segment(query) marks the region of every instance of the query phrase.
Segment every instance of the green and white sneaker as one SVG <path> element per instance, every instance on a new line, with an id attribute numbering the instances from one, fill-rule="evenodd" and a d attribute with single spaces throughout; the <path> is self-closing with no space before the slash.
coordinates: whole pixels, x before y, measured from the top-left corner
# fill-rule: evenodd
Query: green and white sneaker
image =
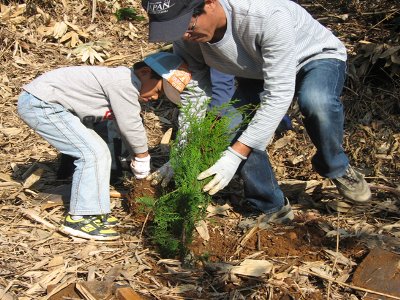
<path id="1" fill-rule="evenodd" d="M 95 215 L 93 216 L 83 216 L 82 218 L 75 220 L 72 219 L 70 215 L 67 215 L 64 222 L 62 226 L 62 231 L 70 235 L 86 239 L 91 239 L 95 240 L 104 241 L 115 240 L 120 238 L 119 234 L 114 230 L 109 228 L 99 220 L 99 216 Z"/>
<path id="2" fill-rule="evenodd" d="M 119 224 L 119 220 L 115 217 L 109 214 L 103 214 L 105 215 L 100 215 L 96 216 L 96 218 L 95 222 L 99 223 L 100 224 L 102 223 L 104 226 L 109 227 L 113 227 L 118 225 Z"/>

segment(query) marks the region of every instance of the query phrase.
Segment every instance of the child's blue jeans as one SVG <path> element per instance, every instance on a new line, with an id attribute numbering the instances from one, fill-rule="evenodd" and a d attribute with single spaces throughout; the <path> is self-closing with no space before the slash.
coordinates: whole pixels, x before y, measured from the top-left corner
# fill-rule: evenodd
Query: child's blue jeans
<path id="1" fill-rule="evenodd" d="M 309 62 L 301 68 L 296 77 L 296 93 L 301 113 L 303 114 L 305 127 L 317 151 L 312 160 L 313 167 L 322 177 L 334 178 L 342 176 L 348 167 L 349 161 L 342 147 L 344 118 L 343 107 L 340 98 L 345 79 L 346 63 L 335 59 L 322 59 Z M 248 201 L 254 204 L 257 208 L 266 213 L 271 213 L 279 210 L 284 204 L 284 195 L 277 182 L 266 152 L 257 150 L 253 150 L 246 161 L 241 165 L 239 171 L 244 183 L 245 196 Z M 251 87 L 246 83 L 241 90 L 239 81 L 238 93 L 234 97 L 245 101 L 251 99 L 258 99 L 258 94 L 263 88 L 263 81 L 254 81 L 258 88 Z"/>
<path id="2" fill-rule="evenodd" d="M 94 215 L 110 213 L 110 203 L 109 188 L 111 161 L 111 155 L 108 147 L 101 137 L 92 130 L 84 126 L 78 117 L 74 115 L 62 106 L 57 104 L 47 103 L 26 92 L 22 92 L 18 101 L 18 112 L 20 116 L 31 128 L 62 153 L 67 154 L 76 158 L 75 163 L 76 168 L 73 175 L 71 193 L 69 213 L 73 215 Z"/>

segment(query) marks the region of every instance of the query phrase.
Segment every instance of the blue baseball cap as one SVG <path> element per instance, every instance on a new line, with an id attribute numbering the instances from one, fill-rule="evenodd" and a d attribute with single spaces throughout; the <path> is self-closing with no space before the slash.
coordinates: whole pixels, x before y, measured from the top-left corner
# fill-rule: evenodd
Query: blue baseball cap
<path id="1" fill-rule="evenodd" d="M 187 64 L 178 56 L 174 54 L 166 52 L 158 52 L 160 53 L 153 54 L 145 58 L 144 61 L 150 68 L 163 78 L 163 89 L 166 96 L 170 101 L 178 105 L 181 105 L 180 95 L 191 79 L 191 73 L 188 68 Z"/>

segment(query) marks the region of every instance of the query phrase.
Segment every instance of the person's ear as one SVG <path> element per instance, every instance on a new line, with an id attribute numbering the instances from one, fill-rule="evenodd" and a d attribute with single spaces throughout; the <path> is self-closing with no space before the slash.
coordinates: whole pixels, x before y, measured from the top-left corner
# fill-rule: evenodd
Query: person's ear
<path id="1" fill-rule="evenodd" d="M 151 78 L 151 74 L 152 72 L 151 68 L 147 66 L 144 66 L 136 70 L 136 74 L 139 78 L 140 79 L 147 79 Z"/>
<path id="2" fill-rule="evenodd" d="M 210 12 L 215 10 L 216 8 L 217 1 L 215 0 L 205 0 L 205 5 L 204 9 L 206 14 Z"/>
<path id="3" fill-rule="evenodd" d="M 205 5 L 215 5 L 216 0 L 205 0 Z"/>

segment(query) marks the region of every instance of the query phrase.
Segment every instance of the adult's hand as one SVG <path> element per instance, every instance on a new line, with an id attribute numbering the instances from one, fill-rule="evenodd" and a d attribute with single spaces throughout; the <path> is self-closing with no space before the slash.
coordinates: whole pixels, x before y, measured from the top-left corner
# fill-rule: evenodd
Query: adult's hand
<path id="1" fill-rule="evenodd" d="M 246 159 L 246 157 L 237 152 L 230 147 L 224 151 L 222 157 L 212 166 L 208 169 L 198 175 L 197 179 L 200 180 L 204 179 L 210 176 L 215 175 L 213 179 L 207 184 L 203 187 L 203 191 L 213 195 L 228 185 L 231 180 L 235 174 L 241 162 Z"/>
<path id="2" fill-rule="evenodd" d="M 174 173 L 174 172 L 169 160 L 167 163 L 166 163 L 160 168 L 159 169 L 148 176 L 147 176 L 146 180 L 151 181 L 151 185 L 157 185 L 161 183 L 161 187 L 166 187 L 172 178 Z"/>

